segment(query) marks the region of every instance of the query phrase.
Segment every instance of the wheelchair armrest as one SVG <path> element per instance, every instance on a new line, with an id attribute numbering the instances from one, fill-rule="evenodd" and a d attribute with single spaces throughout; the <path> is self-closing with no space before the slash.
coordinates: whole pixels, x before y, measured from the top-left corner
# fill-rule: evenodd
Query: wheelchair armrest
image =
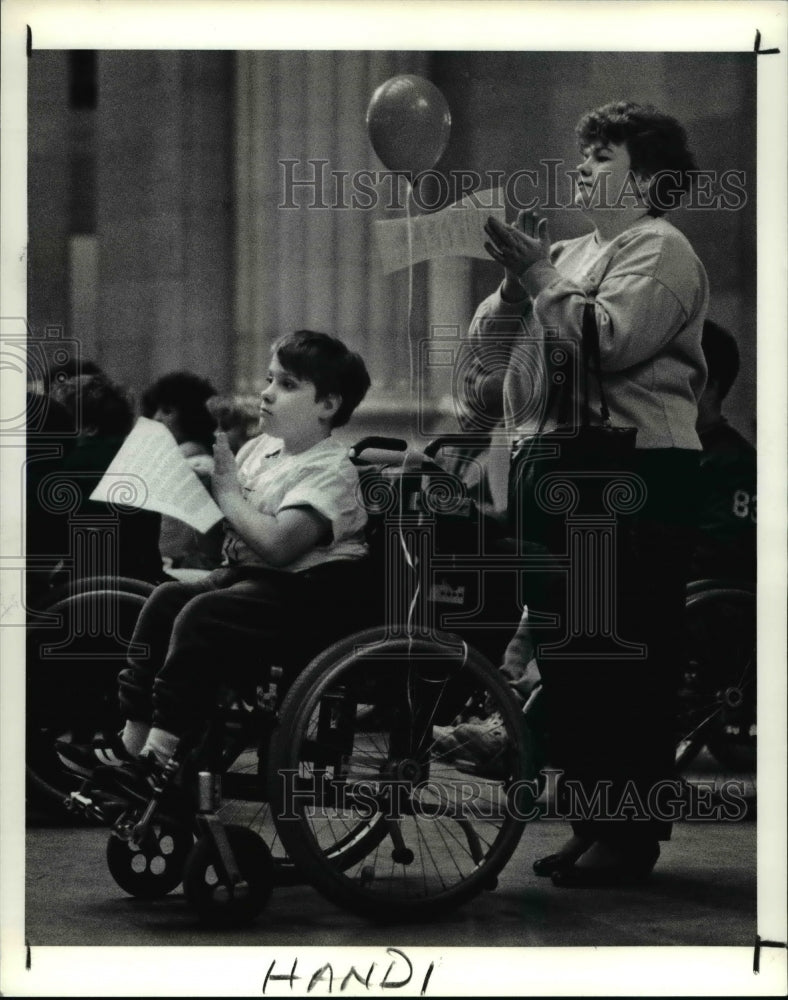
<path id="1" fill-rule="evenodd" d="M 394 466 L 398 467 L 403 465 L 406 452 L 371 447 L 364 449 L 363 455 L 356 456 L 351 452 L 351 461 L 358 466 Z"/>

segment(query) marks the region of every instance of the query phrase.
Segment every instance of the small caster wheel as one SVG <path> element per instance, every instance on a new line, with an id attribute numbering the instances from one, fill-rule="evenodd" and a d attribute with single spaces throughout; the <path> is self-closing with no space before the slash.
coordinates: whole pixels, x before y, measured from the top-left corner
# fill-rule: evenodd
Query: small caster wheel
<path id="1" fill-rule="evenodd" d="M 211 838 L 205 834 L 197 840 L 186 862 L 183 881 L 186 898 L 202 922 L 219 927 L 235 926 L 250 922 L 259 914 L 269 899 L 275 880 L 275 867 L 269 850 L 261 838 L 248 828 L 229 824 L 224 828 L 227 839 L 243 881 L 240 885 L 232 886 L 222 880 L 215 864 L 216 848 Z"/>
<path id="2" fill-rule="evenodd" d="M 146 899 L 160 898 L 175 889 L 182 881 L 185 863 L 194 843 L 193 833 L 187 828 L 167 821 L 154 820 L 150 825 L 144 842 L 137 847 L 113 834 L 108 840 L 106 854 L 109 871 L 118 886 L 134 897 Z"/>

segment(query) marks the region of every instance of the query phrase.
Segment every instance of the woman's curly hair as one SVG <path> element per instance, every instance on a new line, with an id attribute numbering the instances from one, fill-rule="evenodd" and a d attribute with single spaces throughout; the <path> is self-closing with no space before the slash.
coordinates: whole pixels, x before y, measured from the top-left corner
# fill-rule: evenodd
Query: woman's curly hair
<path id="1" fill-rule="evenodd" d="M 633 172 L 651 178 L 648 195 L 651 215 L 660 215 L 677 205 L 681 194 L 689 190 L 698 167 L 688 146 L 686 131 L 676 119 L 659 111 L 653 106 L 621 101 L 607 104 L 584 114 L 575 128 L 581 150 L 600 144 L 625 144 L 629 154 Z"/>

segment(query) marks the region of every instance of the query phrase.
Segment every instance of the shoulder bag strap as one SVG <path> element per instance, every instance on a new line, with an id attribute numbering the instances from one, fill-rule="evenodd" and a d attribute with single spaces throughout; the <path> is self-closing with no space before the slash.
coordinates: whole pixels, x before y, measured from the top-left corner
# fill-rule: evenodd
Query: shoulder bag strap
<path id="1" fill-rule="evenodd" d="M 610 423 L 610 413 L 601 379 L 601 362 L 598 331 L 595 314 L 595 307 L 593 301 L 585 301 L 582 322 L 582 348 L 580 354 L 581 376 L 583 389 L 583 402 L 582 425 L 588 427 L 591 423 L 591 412 L 589 398 L 589 371 L 594 373 L 599 389 L 601 419 L 603 423 Z M 556 418 L 558 426 L 568 425 L 572 414 L 573 391 L 568 379 L 560 388 Z M 546 424 L 550 407 L 548 400 L 536 433 L 542 433 Z"/>
<path id="2" fill-rule="evenodd" d="M 588 388 L 588 371 L 594 372 L 599 389 L 600 407 L 600 413 L 603 424 L 608 424 L 610 420 L 610 414 L 601 378 L 601 361 L 598 330 L 595 314 L 595 306 L 592 302 L 585 302 L 582 326 L 584 394 L 584 404 L 583 423 L 587 426 L 590 422 L 590 408 Z"/>

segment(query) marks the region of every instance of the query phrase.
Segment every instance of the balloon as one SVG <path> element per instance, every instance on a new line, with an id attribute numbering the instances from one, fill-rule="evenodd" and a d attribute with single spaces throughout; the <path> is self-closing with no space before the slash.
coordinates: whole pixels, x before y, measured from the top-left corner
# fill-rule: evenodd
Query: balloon
<path id="1" fill-rule="evenodd" d="M 392 77 L 375 90 L 367 110 L 366 123 L 370 141 L 377 155 L 386 167 L 393 171 L 415 175 L 434 166 L 443 154 L 448 142 L 451 124 L 451 116 L 445 97 L 437 87 L 426 79 L 417 75 L 406 74 Z"/>

